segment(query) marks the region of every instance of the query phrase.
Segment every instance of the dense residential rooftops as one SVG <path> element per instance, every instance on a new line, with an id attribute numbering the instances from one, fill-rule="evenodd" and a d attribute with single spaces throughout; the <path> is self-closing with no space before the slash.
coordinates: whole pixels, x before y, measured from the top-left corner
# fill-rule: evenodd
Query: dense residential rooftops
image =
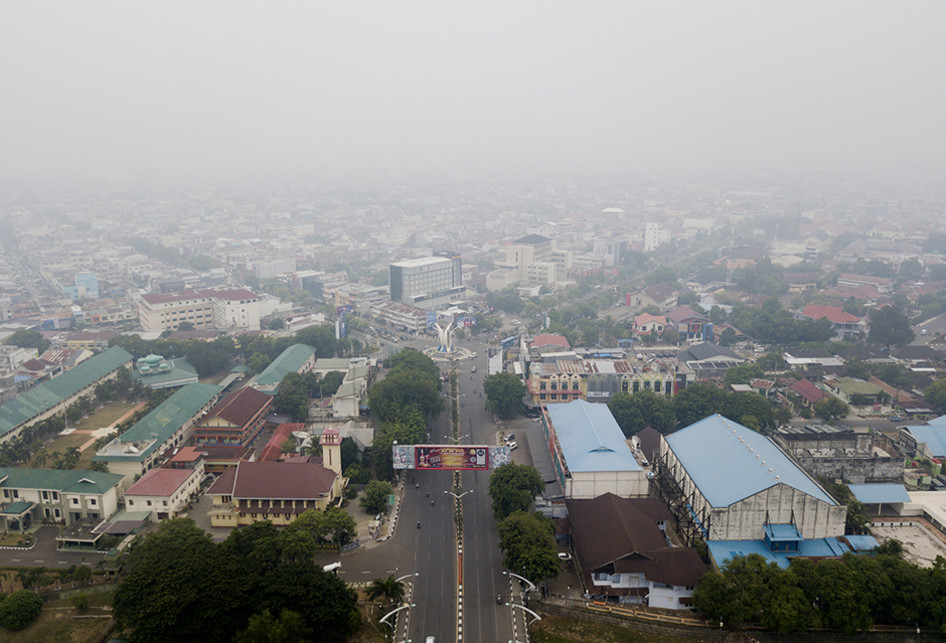
<path id="1" fill-rule="evenodd" d="M 118 485 L 124 477 L 121 475 L 95 471 L 77 470 L 43 469 L 21 468 L 0 468 L 0 488 L 15 489 L 26 489 L 55 490 L 64 493 L 86 493 L 101 494 Z"/>
<path id="2" fill-rule="evenodd" d="M 638 471 L 642 470 L 628 447 L 623 433 L 606 405 L 589 403 L 583 400 L 577 400 L 567 403 L 546 406 L 546 410 L 552 423 L 568 468 L 572 472 L 617 471 Z"/>
<path id="3" fill-rule="evenodd" d="M 718 414 L 714 414 L 664 438 L 701 493 L 713 507 L 725 507 L 779 484 L 787 485 L 831 505 L 838 503 L 768 438 Z"/>
<path id="4" fill-rule="evenodd" d="M 0 406 L 0 436 L 38 415 L 47 411 L 78 393 L 119 368 L 131 364 L 133 356 L 120 347 L 112 347 L 84 361 L 60 375 L 31 389 Z"/>
<path id="5" fill-rule="evenodd" d="M 285 349 L 255 380 L 255 385 L 274 389 L 281 381 L 285 375 L 291 372 L 298 372 L 302 367 L 315 353 L 315 348 L 304 344 L 295 344 Z"/>

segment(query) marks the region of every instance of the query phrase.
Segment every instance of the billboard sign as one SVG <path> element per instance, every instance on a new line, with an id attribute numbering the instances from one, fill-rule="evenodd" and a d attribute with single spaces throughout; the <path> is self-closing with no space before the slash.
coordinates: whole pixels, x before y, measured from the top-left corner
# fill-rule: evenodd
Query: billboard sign
<path id="1" fill-rule="evenodd" d="M 489 470 L 511 462 L 510 451 L 508 447 L 480 445 L 393 445 L 393 465 L 395 469 L 436 470 Z"/>

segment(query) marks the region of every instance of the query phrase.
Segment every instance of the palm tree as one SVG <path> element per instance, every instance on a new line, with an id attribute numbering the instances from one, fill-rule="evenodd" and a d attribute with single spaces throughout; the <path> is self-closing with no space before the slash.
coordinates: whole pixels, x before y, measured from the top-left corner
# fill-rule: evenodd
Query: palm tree
<path id="1" fill-rule="evenodd" d="M 379 578 L 375 579 L 367 589 L 367 594 L 369 598 L 373 600 L 379 597 L 385 597 L 392 603 L 400 603 L 404 596 L 405 590 L 403 582 L 396 580 L 393 574 L 383 579 Z"/>
<path id="2" fill-rule="evenodd" d="M 34 465 L 40 468 L 44 467 L 50 457 L 44 446 L 41 446 L 35 453 L 34 460 Z"/>
<path id="3" fill-rule="evenodd" d="M 66 469 L 74 469 L 76 464 L 81 456 L 81 452 L 78 448 L 73 446 L 67 449 L 64 459 L 64 464 Z"/>

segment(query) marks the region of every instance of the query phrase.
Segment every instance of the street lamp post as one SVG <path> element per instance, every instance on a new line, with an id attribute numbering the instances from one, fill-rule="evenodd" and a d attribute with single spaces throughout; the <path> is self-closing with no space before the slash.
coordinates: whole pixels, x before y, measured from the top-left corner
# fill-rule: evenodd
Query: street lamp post
<path id="1" fill-rule="evenodd" d="M 527 579 L 519 575 L 512 572 L 507 571 L 503 571 L 502 573 L 513 577 L 527 584 L 528 588 L 524 591 L 537 590 L 536 585 Z"/>
<path id="2" fill-rule="evenodd" d="M 450 491 L 444 490 L 443 493 L 448 494 L 452 496 L 458 501 L 465 495 L 473 493 L 474 490 L 469 490 L 462 493 L 458 495 L 457 494 Z"/>

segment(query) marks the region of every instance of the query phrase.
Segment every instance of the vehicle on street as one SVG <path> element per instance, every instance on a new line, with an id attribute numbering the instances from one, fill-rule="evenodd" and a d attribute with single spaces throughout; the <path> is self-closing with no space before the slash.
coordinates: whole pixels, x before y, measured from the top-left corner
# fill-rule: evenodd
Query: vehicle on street
<path id="1" fill-rule="evenodd" d="M 477 369 L 478 368 L 474 365 L 471 369 L 471 373 L 475 373 Z"/>
<path id="2" fill-rule="evenodd" d="M 514 433 L 509 433 L 511 434 L 506 435 L 504 439 L 507 443 L 511 442 L 511 441 L 515 440 L 516 437 Z"/>
<path id="3" fill-rule="evenodd" d="M 558 556 L 562 561 L 570 561 L 572 560 L 572 556 L 570 553 L 566 552 L 560 552 L 559 551 Z"/>
<path id="4" fill-rule="evenodd" d="M 517 442 L 513 441 L 513 442 L 506 443 L 510 449 L 510 450 L 514 450 L 518 448 L 518 446 Z"/>

